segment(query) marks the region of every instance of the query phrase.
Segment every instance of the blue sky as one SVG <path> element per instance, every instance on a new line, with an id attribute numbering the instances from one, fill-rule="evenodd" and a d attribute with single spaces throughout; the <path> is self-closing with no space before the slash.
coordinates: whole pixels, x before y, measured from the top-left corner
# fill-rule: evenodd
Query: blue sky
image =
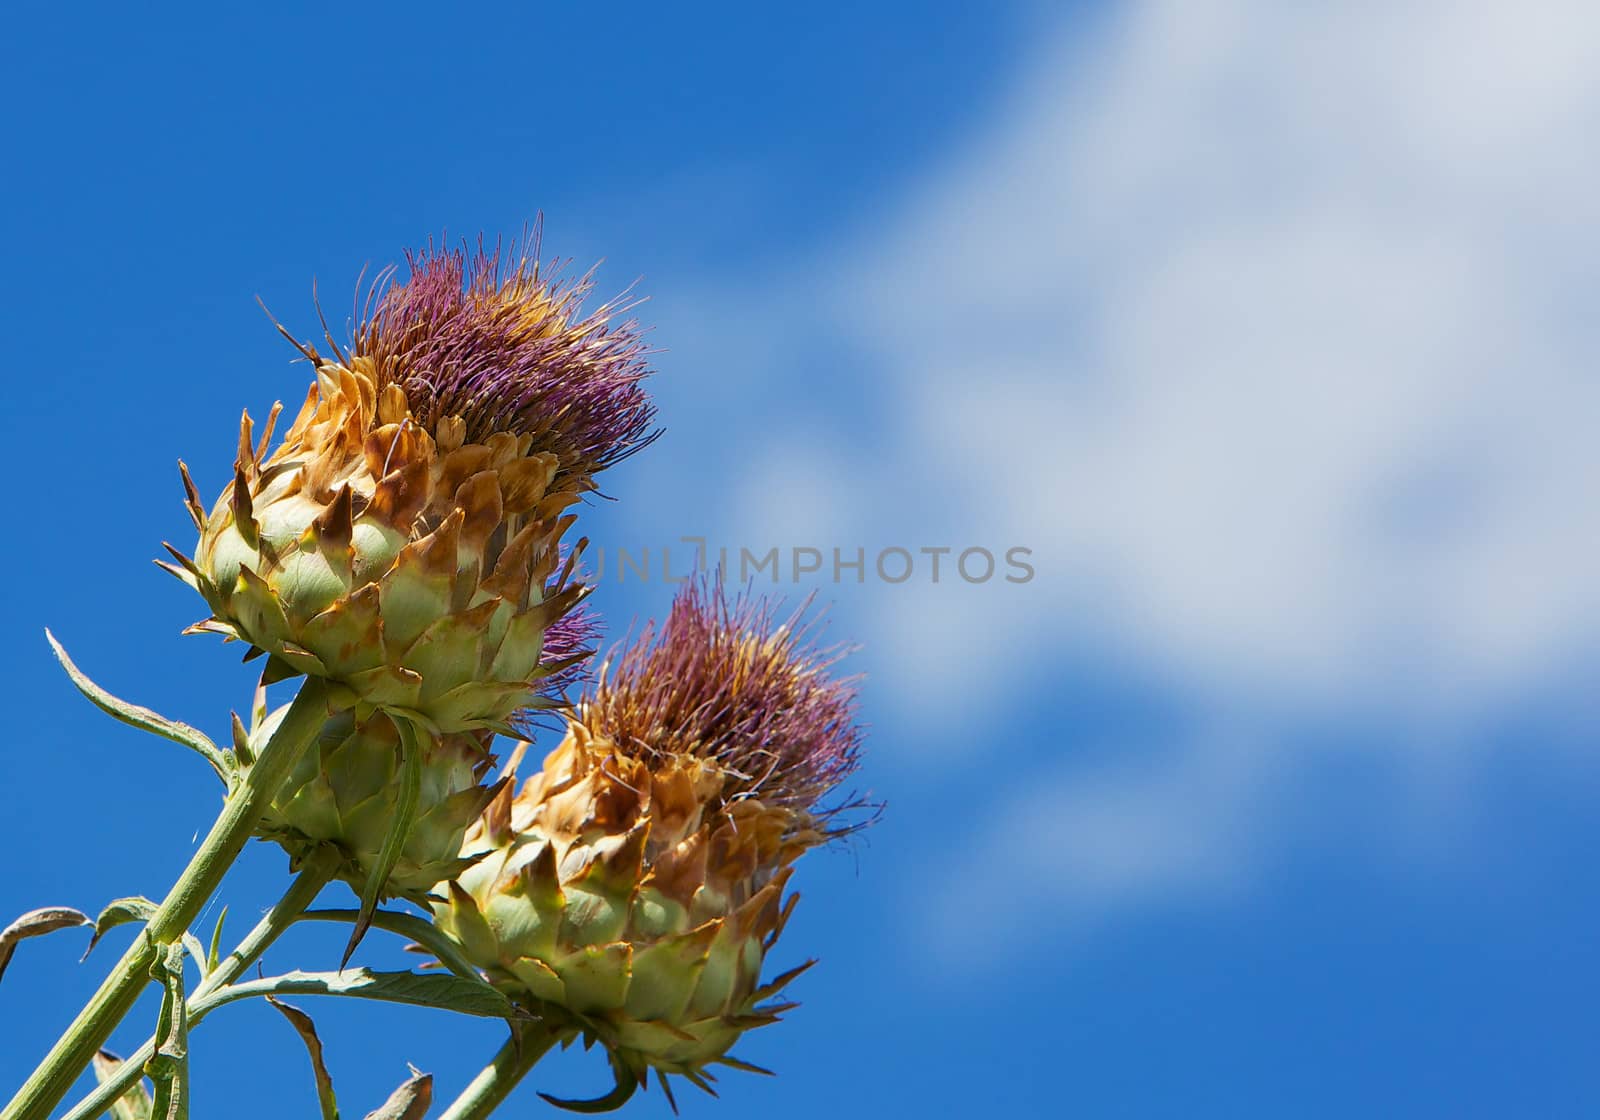
<path id="1" fill-rule="evenodd" d="M 106 687 L 222 736 L 251 679 L 219 645 L 178 635 L 200 604 L 150 564 L 163 539 L 188 542 L 173 461 L 185 457 L 207 493 L 224 483 L 240 409 L 301 398 L 305 375 L 253 301 L 309 334 L 311 277 L 335 309 L 359 273 L 433 234 L 513 233 L 542 209 L 548 250 L 648 295 L 665 438 L 617 471 L 584 524 L 609 557 L 699 536 L 730 548 L 909 549 L 920 565 L 905 584 L 785 578 L 780 590 L 832 602 L 831 634 L 858 640 L 872 750 L 863 780 L 891 804 L 884 822 L 849 850 L 808 856 L 778 962 L 823 958 L 792 990 L 804 1006 L 738 1049 L 782 1078 L 725 1077 L 722 1102 L 681 1094 L 685 1115 L 1346 1116 L 1592 1116 L 1597 1106 L 1594 937 L 1600 603 L 1595 319 L 1584 304 L 1600 257 L 1595 17 L 1581 4 L 1400 3 L 1303 13 L 1261 0 L 1174 0 L 1120 5 L 878 5 L 866 10 L 476 8 L 140 14 L 90 6 L 15 15 L 3 93 L 6 361 L 13 534 L 3 554 L 8 734 L 0 810 L 12 851 L 0 912 L 163 892 L 216 807 L 205 769 L 104 719 L 75 697 L 48 655 L 45 624 Z M 314 1007 L 347 1115 L 373 1108 L 414 1062 L 452 1096 L 499 1042 L 494 1025 L 328 1000 Z M 315 1098 L 296 1038 L 268 1008 L 237 1005 L 195 1035 L 201 1115 L 310 1115 Z M 24 945 L 0 989 L 0 1090 L 15 1085 L 122 948 L 116 933 L 86 965 L 74 933 Z M 1031 582 L 933 580 L 923 548 L 1031 548 Z M 254 844 L 223 894 L 239 931 L 281 885 L 283 856 Z M 617 582 L 613 566 L 594 599 L 616 635 L 669 602 L 665 583 Z M 515 1101 L 600 1090 L 604 1064 L 582 1054 L 548 1062 Z M 335 936 L 298 932 L 268 963 L 332 966 Z M 362 952 L 379 966 L 406 960 L 374 936 Z M 667 1115 L 653 1092 L 631 1114 Z"/>

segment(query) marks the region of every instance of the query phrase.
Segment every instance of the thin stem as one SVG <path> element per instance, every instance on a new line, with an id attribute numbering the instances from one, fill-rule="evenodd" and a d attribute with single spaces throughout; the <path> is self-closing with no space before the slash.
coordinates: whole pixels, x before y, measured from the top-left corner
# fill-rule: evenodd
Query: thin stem
<path id="1" fill-rule="evenodd" d="M 521 1080 L 561 1037 L 557 1031 L 526 1029 L 519 1033 L 514 1033 L 463 1092 L 454 1100 L 438 1120 L 482 1120 L 504 1101 Z"/>
<path id="2" fill-rule="evenodd" d="M 105 1041 L 137 1001 L 149 979 L 149 969 L 160 946 L 181 937 L 210 898 L 254 830 L 267 803 L 287 777 L 330 714 L 329 687 L 318 678 L 309 678 L 248 772 L 244 782 L 229 795 L 215 824 L 145 929 L 0 1116 L 0 1120 L 45 1120 L 86 1068 Z"/>
<path id="3" fill-rule="evenodd" d="M 193 994 L 196 999 L 202 998 L 231 983 L 255 963 L 277 938 L 299 919 L 326 885 L 331 882 L 343 858 L 340 852 L 330 844 L 318 845 L 305 859 L 300 871 L 286 892 L 230 954 L 219 962 L 217 968 L 208 974 Z"/>
<path id="4" fill-rule="evenodd" d="M 247 970 L 283 932 L 289 928 L 332 878 L 341 858 L 336 849 L 324 844 L 315 849 L 306 859 L 299 873 L 281 898 L 246 936 L 195 989 L 186 1005 L 192 1026 L 202 1017 L 206 998 L 231 983 Z M 155 1042 L 152 1038 L 126 1060 L 68 1113 L 64 1120 L 90 1120 L 103 1115 L 114 1101 L 142 1077 L 145 1064 L 155 1052 Z"/>

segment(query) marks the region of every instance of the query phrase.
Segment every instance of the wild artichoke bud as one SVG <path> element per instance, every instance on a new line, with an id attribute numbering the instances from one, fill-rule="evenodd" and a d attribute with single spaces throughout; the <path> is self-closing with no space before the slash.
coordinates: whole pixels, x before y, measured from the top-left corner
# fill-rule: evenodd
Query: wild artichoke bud
<path id="1" fill-rule="evenodd" d="M 402 764 L 400 731 L 389 717 L 377 711 L 360 722 L 348 711 L 326 723 L 315 744 L 273 800 L 259 827 L 259 834 L 284 846 L 295 866 L 319 843 L 332 842 L 345 857 L 336 875 L 361 891 L 378 860 L 391 829 Z M 423 901 L 437 882 L 453 878 L 471 862 L 460 857 L 463 835 L 496 791 L 481 784 L 495 761 L 488 748 L 493 732 L 480 731 L 448 734 L 426 740 L 416 816 L 381 894 Z"/>
<path id="2" fill-rule="evenodd" d="M 256 833 L 282 845 L 296 866 L 317 845 L 333 844 L 345 858 L 335 875 L 363 892 L 395 827 L 397 791 L 403 783 L 404 752 L 400 727 L 384 713 L 375 711 L 362 720 L 347 711 L 328 720 L 313 746 L 277 792 Z M 426 903 L 435 884 L 453 879 L 474 861 L 462 854 L 464 836 L 507 780 L 486 787 L 484 780 L 496 761 L 490 750 L 493 732 L 479 731 L 417 737 L 422 747 L 416 803 L 409 828 L 402 831 L 400 852 L 380 889 L 381 897 L 400 896 Z M 594 630 L 582 608 L 554 623 L 544 644 L 546 660 L 571 665 Z M 570 669 L 553 672 L 552 679 L 564 684 L 573 675 Z"/>
<path id="3" fill-rule="evenodd" d="M 305 404 L 279 446 L 268 454 L 277 408 L 257 442 L 248 413 L 242 423 L 234 479 L 207 515 L 185 469 L 188 504 L 201 534 L 196 556 L 174 571 L 202 592 L 214 615 L 194 628 L 245 641 L 269 656 L 267 680 L 303 673 L 330 679 L 350 689 L 362 720 L 374 709 L 394 711 L 444 733 L 509 727 L 517 711 L 546 705 L 540 682 L 553 667 L 542 655 L 543 633 L 585 594 L 559 544 L 575 517 L 566 510 L 594 485 L 595 474 L 649 442 L 653 408 L 643 390 L 644 350 L 634 323 L 611 324 L 615 305 L 581 316 L 588 279 L 569 285 L 542 275 L 538 261 L 523 254 L 512 264 L 481 250 L 425 251 L 409 257 L 410 277 L 370 298 L 348 354 L 329 335 L 330 359 L 296 342 L 317 371 Z"/>
<path id="4" fill-rule="evenodd" d="M 783 894 L 798 856 L 854 827 L 841 814 L 860 802 L 827 808 L 822 803 L 856 767 L 860 739 L 852 684 L 828 676 L 835 657 L 810 647 L 793 625 L 775 625 L 770 609 L 760 604 L 729 605 L 694 583 L 681 593 L 659 635 L 647 633 L 606 670 L 570 720 L 565 738 L 515 796 L 505 788 L 468 835 L 465 852 L 477 859 L 434 908 L 438 922 L 498 986 L 560 1022 L 563 1016 L 605 1044 L 630 1075 L 679 1073 L 704 1086 L 708 1063 L 740 1064 L 726 1053 L 745 1029 L 774 1021 L 789 1005 L 766 1003 L 795 973 L 762 984 L 760 971 L 798 896 Z"/>

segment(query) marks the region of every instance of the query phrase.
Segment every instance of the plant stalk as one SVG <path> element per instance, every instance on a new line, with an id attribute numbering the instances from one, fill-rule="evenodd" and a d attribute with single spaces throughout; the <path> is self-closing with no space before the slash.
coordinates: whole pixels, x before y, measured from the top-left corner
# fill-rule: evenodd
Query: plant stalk
<path id="1" fill-rule="evenodd" d="M 256 962 L 270 945 L 298 919 L 332 878 L 341 858 L 336 849 L 324 844 L 313 850 L 286 892 L 249 933 L 196 988 L 188 1000 L 187 1011 L 193 1022 L 198 1022 L 197 1012 L 202 1011 L 204 999 L 234 981 Z M 62 1120 L 92 1120 L 103 1115 L 124 1092 L 144 1076 L 144 1065 L 155 1053 L 155 1040 L 149 1039 L 68 1113 Z"/>
<path id="2" fill-rule="evenodd" d="M 243 783 L 230 793 L 216 822 L 156 913 L 102 985 L 0 1115 L 0 1120 L 44 1120 L 70 1089 L 138 999 L 149 980 L 149 969 L 160 947 L 178 938 L 187 930 L 220 883 L 255 828 L 269 800 L 286 779 L 331 713 L 328 684 L 316 678 L 308 678 L 269 741 L 261 748 Z"/>
<path id="3" fill-rule="evenodd" d="M 519 1033 L 514 1033 L 470 1084 L 451 1104 L 438 1120 L 482 1120 L 504 1101 L 518 1084 L 560 1038 L 559 1031 L 525 1029 Z"/>

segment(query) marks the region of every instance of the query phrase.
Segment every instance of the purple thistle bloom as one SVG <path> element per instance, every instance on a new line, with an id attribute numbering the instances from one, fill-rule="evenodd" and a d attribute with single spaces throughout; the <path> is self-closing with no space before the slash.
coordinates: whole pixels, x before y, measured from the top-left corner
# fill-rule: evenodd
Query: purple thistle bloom
<path id="1" fill-rule="evenodd" d="M 804 622 L 805 606 L 780 624 L 772 603 L 747 595 L 731 601 L 701 580 L 691 580 L 678 594 L 663 626 L 649 625 L 620 656 L 613 652 L 601 669 L 598 682 L 580 702 L 578 718 L 590 731 L 610 737 L 620 750 L 645 760 L 674 753 L 712 759 L 733 778 L 723 795 L 729 801 L 750 797 L 827 817 L 864 806 L 857 801 L 825 811 L 818 804 L 858 767 L 861 741 L 854 679 L 833 677 L 828 673 L 849 650 L 839 647 L 820 649 L 808 641 L 814 624 Z"/>
<path id="2" fill-rule="evenodd" d="M 651 429 L 655 411 L 641 383 L 649 372 L 638 323 L 610 321 L 633 306 L 612 301 L 583 316 L 580 304 L 593 287 L 590 274 L 571 282 L 560 275 L 560 265 L 542 266 L 539 260 L 540 236 L 538 228 L 508 247 L 443 249 L 432 246 L 407 254 L 410 276 L 376 294 L 387 277 L 381 277 L 355 332 L 354 354 L 373 359 L 381 387 L 394 382 L 403 390 L 414 416 L 431 431 L 446 417 L 462 417 L 468 441 L 482 443 L 501 431 L 532 438 L 530 453 L 551 452 L 559 458 L 559 478 L 588 477 L 646 446 L 659 433 Z"/>
<path id="3" fill-rule="evenodd" d="M 580 604 L 550 624 L 544 631 L 541 664 L 549 673 L 542 683 L 541 692 L 548 697 L 558 697 L 589 676 L 589 659 L 594 653 L 602 628 L 601 619 L 585 605 Z"/>

